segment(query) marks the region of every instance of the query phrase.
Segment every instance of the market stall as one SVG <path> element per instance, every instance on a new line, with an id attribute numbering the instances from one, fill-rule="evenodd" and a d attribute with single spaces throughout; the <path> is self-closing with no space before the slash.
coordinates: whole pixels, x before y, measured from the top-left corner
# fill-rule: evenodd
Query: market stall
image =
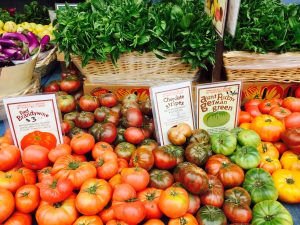
<path id="1" fill-rule="evenodd" d="M 50 225 L 55 224 L 122 224 L 127 225 L 142 224 L 151 225 L 170 224 L 202 225 L 211 224 L 275 224 L 286 225 L 299 224 L 300 194 L 299 176 L 300 172 L 300 85 L 299 81 L 300 61 L 299 53 L 300 5 L 285 6 L 274 0 L 274 6 L 268 2 L 241 1 L 240 14 L 234 38 L 225 33 L 226 28 L 220 23 L 227 15 L 222 1 L 208 1 L 204 4 L 214 18 L 207 17 L 202 1 L 164 1 L 154 4 L 144 1 L 116 1 L 89 1 L 72 7 L 66 6 L 56 11 L 57 25 L 21 22 L 22 16 L 17 17 L 20 22 L 14 23 L 11 16 L 1 26 L 0 48 L 1 52 L 0 104 L 0 224 L 8 225 L 13 223 Z M 260 10 L 269 11 L 269 16 L 262 18 Z M 267 23 L 269 32 L 263 30 Z"/>

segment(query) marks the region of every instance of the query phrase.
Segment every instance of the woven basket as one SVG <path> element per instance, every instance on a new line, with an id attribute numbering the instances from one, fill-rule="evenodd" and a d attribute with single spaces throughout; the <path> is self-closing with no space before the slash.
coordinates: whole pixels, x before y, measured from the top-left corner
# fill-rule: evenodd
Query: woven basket
<path id="1" fill-rule="evenodd" d="M 179 80 L 193 80 L 198 70 L 192 70 L 190 65 L 182 63 L 179 56 L 175 55 L 167 55 L 165 59 L 158 59 L 153 52 L 143 53 L 134 52 L 123 54 L 117 62 L 117 67 L 113 65 L 111 61 L 103 62 L 90 61 L 86 67 L 82 67 L 82 61 L 80 57 L 76 56 L 72 56 L 72 61 L 89 82 L 95 83 L 106 82 L 132 82 L 130 83 L 139 82 L 147 82 L 156 81 L 167 82 Z"/>
<path id="2" fill-rule="evenodd" d="M 54 47 L 54 48 L 46 52 L 42 53 L 40 53 L 38 59 L 35 69 L 35 73 L 38 73 L 42 77 L 50 73 L 55 69 L 56 64 L 57 54 L 56 56 L 57 47 Z"/>
<path id="3" fill-rule="evenodd" d="M 234 51 L 230 52 L 223 53 L 223 60 L 228 80 L 258 81 L 277 82 L 291 83 L 292 82 L 300 82 L 300 52 L 289 53 L 281 54 L 270 53 L 266 54 L 261 54 L 251 53 L 240 51 Z"/>
<path id="4" fill-rule="evenodd" d="M 40 86 L 40 76 L 38 73 L 34 73 L 32 80 L 32 82 L 24 89 L 16 93 L 12 94 L 8 96 L 0 96 L 0 121 L 6 119 L 6 116 L 4 107 L 2 99 L 11 97 L 22 96 L 26 95 L 35 94 L 39 92 Z"/>

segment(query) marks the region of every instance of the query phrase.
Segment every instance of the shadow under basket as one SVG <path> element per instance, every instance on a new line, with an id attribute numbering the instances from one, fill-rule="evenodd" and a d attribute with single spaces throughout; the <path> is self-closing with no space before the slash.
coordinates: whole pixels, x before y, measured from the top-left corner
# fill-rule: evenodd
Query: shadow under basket
<path id="1" fill-rule="evenodd" d="M 241 51 L 232 51 L 230 52 L 225 52 L 223 55 L 223 59 L 225 70 L 226 70 L 227 80 L 233 81 L 236 80 L 240 80 L 248 82 L 262 82 L 260 81 L 269 82 L 294 83 L 300 83 L 300 52 L 293 52 L 281 54 L 270 53 L 266 54 L 262 54 L 252 53 Z"/>

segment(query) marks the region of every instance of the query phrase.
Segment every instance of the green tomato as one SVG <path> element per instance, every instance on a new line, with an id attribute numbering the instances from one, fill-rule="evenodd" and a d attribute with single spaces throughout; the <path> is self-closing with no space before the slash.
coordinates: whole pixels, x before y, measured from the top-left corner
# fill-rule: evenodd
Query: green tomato
<path id="1" fill-rule="evenodd" d="M 254 168 L 247 171 L 243 185 L 243 189 L 244 187 L 250 194 L 252 202 L 255 204 L 262 201 L 267 200 L 277 200 L 278 196 L 278 191 L 275 186 L 272 178 L 270 174 L 263 169 L 259 168 Z"/>
<path id="2" fill-rule="evenodd" d="M 219 133 L 212 134 L 210 138 L 213 152 L 214 152 L 217 154 L 222 154 L 226 156 L 230 155 L 235 151 L 237 143 L 237 140 L 234 134 L 233 134 L 228 131 L 223 131 Z"/>
<path id="3" fill-rule="evenodd" d="M 244 129 L 244 130 L 238 133 L 237 137 L 238 143 L 242 145 L 243 146 L 249 146 L 258 147 L 261 142 L 261 138 L 260 137 L 256 132 L 252 130 L 248 130 Z"/>
<path id="4" fill-rule="evenodd" d="M 242 148 L 238 148 L 236 152 L 234 153 L 235 157 L 234 156 L 235 163 L 244 169 L 248 169 L 255 168 L 259 165 L 261 159 L 258 151 L 255 147 L 249 146 L 243 146 Z"/>
<path id="5" fill-rule="evenodd" d="M 292 217 L 288 210 L 280 203 L 278 201 L 270 200 L 266 200 L 256 204 L 253 209 L 253 214 L 252 225 L 293 225 L 293 222 Z"/>
<path id="6" fill-rule="evenodd" d="M 202 207 L 197 211 L 196 218 L 199 224 L 204 225 L 225 225 L 227 224 L 227 220 L 222 210 L 214 206 L 207 205 Z"/>
<path id="7" fill-rule="evenodd" d="M 239 133 L 245 130 L 246 129 L 239 127 L 235 127 L 237 128 L 233 128 L 233 129 L 229 131 L 232 133 L 237 137 Z"/>

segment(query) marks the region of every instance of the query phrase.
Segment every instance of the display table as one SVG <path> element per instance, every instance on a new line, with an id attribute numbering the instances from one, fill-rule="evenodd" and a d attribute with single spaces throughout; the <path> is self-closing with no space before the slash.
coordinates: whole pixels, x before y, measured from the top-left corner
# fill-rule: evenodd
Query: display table
<path id="1" fill-rule="evenodd" d="M 289 210 L 292 215 L 293 219 L 295 225 L 300 225 L 300 204 L 291 205 L 285 204 L 283 205 Z M 54 73 L 47 76 L 43 77 L 41 81 L 41 85 L 43 86 L 48 83 L 52 81 L 52 80 L 56 80 L 60 79 L 60 73 L 61 71 L 59 65 L 54 72 Z M 0 136 L 2 136 L 4 134 L 5 128 L 3 121 L 1 121 L 0 124 Z"/>

